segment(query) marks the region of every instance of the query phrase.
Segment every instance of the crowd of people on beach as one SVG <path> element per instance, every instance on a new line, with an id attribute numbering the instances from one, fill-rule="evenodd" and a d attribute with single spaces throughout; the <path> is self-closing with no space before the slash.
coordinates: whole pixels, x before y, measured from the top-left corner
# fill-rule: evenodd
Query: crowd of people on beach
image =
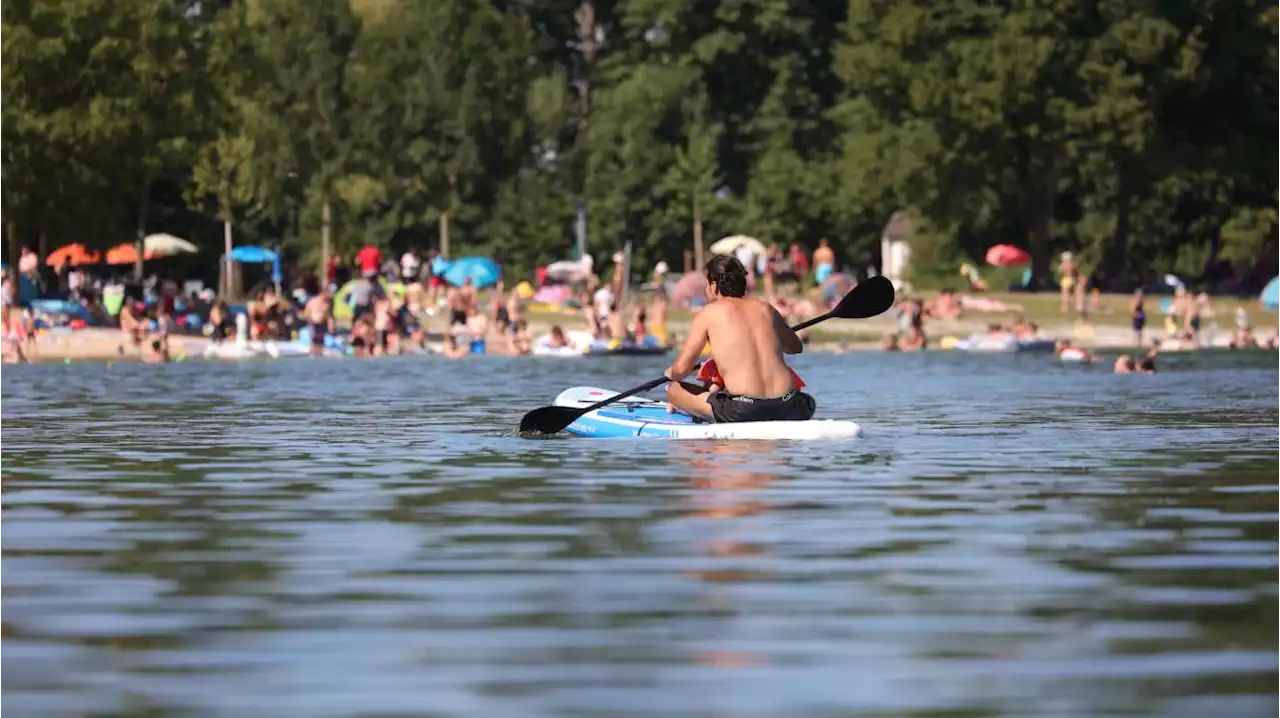
<path id="1" fill-rule="evenodd" d="M 490 354 L 520 356 L 548 351 L 584 349 L 584 342 L 608 350 L 630 347 L 660 349 L 677 345 L 679 339 L 669 328 L 669 311 L 677 306 L 697 312 L 702 291 L 672 285 L 665 262 L 656 262 L 647 281 L 635 286 L 625 280 L 631 269 L 623 252 L 614 252 L 612 266 L 597 274 L 590 254 L 572 264 L 575 274 L 563 284 L 554 310 L 561 313 L 540 338 L 532 336 L 528 316 L 534 295 L 556 282 L 540 267 L 536 285 L 526 280 L 510 286 L 500 277 L 482 288 L 469 279 L 452 285 L 433 269 L 440 258 L 434 250 L 420 254 L 411 248 L 395 257 L 368 245 L 348 259 L 331 257 L 320 279 L 297 272 L 290 292 L 275 282 L 257 286 L 243 305 L 233 305 L 207 288 L 180 292 L 176 282 L 154 276 L 142 284 L 64 264 L 50 274 L 38 272 L 35 253 L 24 247 L 16 274 L 5 271 L 3 318 L 5 361 L 27 361 L 37 356 L 36 335 L 50 318 L 15 302 L 16 277 L 40 283 L 42 294 L 74 304 L 81 312 L 51 319 L 76 329 L 89 322 L 120 327 L 119 354 L 157 363 L 172 360 L 171 337 L 204 335 L 215 348 L 236 343 L 300 343 L 312 355 L 350 354 L 363 357 L 418 353 L 458 358 Z M 824 312 L 855 284 L 852 276 L 839 272 L 835 252 L 824 239 L 810 255 L 800 244 L 765 246 L 748 238 L 731 252 L 747 269 L 749 285 L 793 324 Z M 935 321 L 971 319 L 976 313 L 1015 313 L 1012 323 L 992 322 L 966 341 L 1046 341 L 1039 327 L 1016 313 L 1020 308 L 975 293 L 961 294 L 948 286 L 930 299 L 904 292 L 895 305 L 897 324 L 879 343 L 883 350 L 908 352 L 926 350 L 936 343 L 925 329 Z M 1180 286 L 1164 302 L 1165 336 L 1154 351 L 1191 350 L 1211 342 L 1218 325 L 1205 323 L 1216 315 L 1207 294 L 1192 294 Z M 1076 259 L 1066 252 L 1060 260 L 1062 313 L 1075 309 L 1080 320 L 1101 309 L 1099 294 L 1085 295 Z M 1239 308 L 1226 347 L 1274 347 L 1276 339 L 1256 340 L 1245 311 Z M 1128 306 L 1135 345 L 1145 346 L 1149 331 L 1145 293 L 1135 291 Z M 1071 362 L 1080 352 L 1091 362 L 1095 357 L 1070 340 L 1058 340 L 1054 355 Z M 1124 355 L 1138 372 L 1155 354 L 1143 358 Z M 582 322 L 565 319 L 564 312 L 578 313 Z M 955 340 L 945 336 L 940 345 L 948 350 Z"/>

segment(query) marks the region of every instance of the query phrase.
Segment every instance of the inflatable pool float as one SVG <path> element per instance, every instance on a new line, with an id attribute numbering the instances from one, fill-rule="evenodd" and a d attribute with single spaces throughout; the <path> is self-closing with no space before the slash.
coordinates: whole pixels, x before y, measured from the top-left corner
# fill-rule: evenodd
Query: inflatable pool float
<path id="1" fill-rule="evenodd" d="M 669 352 L 669 347 L 660 345 L 655 337 L 647 336 L 643 342 L 639 343 L 614 340 L 596 340 L 590 344 L 586 353 L 587 356 L 637 356 L 662 355 Z"/>
<path id="2" fill-rule="evenodd" d="M 996 335 L 979 335 L 966 339 L 956 339 L 951 347 L 957 351 L 979 353 L 1012 353 L 1053 352 L 1055 345 L 1054 340 L 1046 338 L 1032 338 L 1020 339 L 1013 335 L 1008 333 Z"/>
<path id="3" fill-rule="evenodd" d="M 592 336 L 589 332 L 581 331 L 568 331 L 564 333 L 568 345 L 557 347 L 551 345 L 551 338 L 550 334 L 545 335 L 536 340 L 532 348 L 532 354 L 536 356 L 581 357 L 588 351 L 594 341 Z"/>
<path id="4" fill-rule="evenodd" d="M 273 359 L 303 356 L 309 356 L 309 345 L 305 346 L 295 342 L 284 342 L 253 340 L 254 341 L 211 343 L 206 346 L 202 354 L 206 359 L 237 360 L 268 358 Z"/>

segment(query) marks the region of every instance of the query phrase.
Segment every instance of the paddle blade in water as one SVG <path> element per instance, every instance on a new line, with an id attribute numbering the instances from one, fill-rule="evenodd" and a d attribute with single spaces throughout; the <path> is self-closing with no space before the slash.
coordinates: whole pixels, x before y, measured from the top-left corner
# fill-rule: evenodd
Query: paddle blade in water
<path id="1" fill-rule="evenodd" d="M 883 276 L 876 276 L 861 282 L 830 312 L 830 316 L 835 318 L 856 319 L 878 316 L 891 308 L 895 298 L 895 290 L 891 281 Z"/>
<path id="2" fill-rule="evenodd" d="M 560 432 L 583 414 L 583 410 L 571 407 L 547 406 L 529 412 L 522 419 L 519 429 L 520 434 L 526 436 L 534 436 L 544 434 L 554 434 Z"/>

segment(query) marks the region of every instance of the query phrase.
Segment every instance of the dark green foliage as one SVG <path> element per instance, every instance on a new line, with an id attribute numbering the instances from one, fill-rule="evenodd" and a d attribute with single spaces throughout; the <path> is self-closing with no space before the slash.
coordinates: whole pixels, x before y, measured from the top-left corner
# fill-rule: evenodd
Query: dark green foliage
<path id="1" fill-rule="evenodd" d="M 333 250 L 345 255 L 368 241 L 393 250 L 434 245 L 447 233 L 452 255 L 498 252 L 517 275 L 549 261 L 573 257 L 574 202 L 587 201 L 590 251 L 601 259 L 630 240 L 640 268 L 662 259 L 678 268 L 699 224 L 708 244 L 727 234 L 751 234 L 770 244 L 831 242 L 841 260 L 861 271 L 878 259 L 880 229 L 896 210 L 918 217 L 917 276 L 956 280 L 959 261 L 980 262 L 991 243 L 1014 243 L 1032 250 L 1037 281 L 1050 280 L 1056 252 L 1073 249 L 1102 282 L 1120 287 L 1170 270 L 1196 278 L 1222 260 L 1272 273 L 1276 258 L 1277 8 L 1254 0 L 926 2 L 922 0 L 600 0 L 253 0 L 213 3 L 63 0 L 3 4 L 3 141 L 5 225 L 15 242 L 107 247 L 149 230 L 191 237 L 211 259 L 221 253 L 223 221 L 234 225 L 236 241 L 284 246 L 308 267 L 320 261 L 321 206 L 332 207 Z"/>

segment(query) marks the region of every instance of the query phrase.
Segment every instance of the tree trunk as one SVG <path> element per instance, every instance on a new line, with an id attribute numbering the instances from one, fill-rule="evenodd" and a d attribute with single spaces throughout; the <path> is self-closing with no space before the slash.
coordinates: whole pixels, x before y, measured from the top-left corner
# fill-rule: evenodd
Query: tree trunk
<path id="1" fill-rule="evenodd" d="M 230 220 L 228 219 L 224 221 L 224 243 L 223 278 L 222 286 L 219 287 L 219 292 L 223 297 L 230 296 L 232 288 L 233 263 L 230 255 L 233 249 L 232 236 L 232 226 Z"/>
<path id="2" fill-rule="evenodd" d="M 17 263 L 21 255 L 21 243 L 18 237 L 15 222 L 11 220 L 6 223 L 6 229 L 10 248 L 9 253 L 10 258 L 13 268 L 11 271 L 16 274 L 17 268 Z"/>
<path id="3" fill-rule="evenodd" d="M 1050 275 L 1049 245 L 1050 241 L 1050 223 L 1053 219 L 1059 179 L 1065 159 L 1064 152 L 1059 148 L 1054 150 L 1054 156 L 1033 199 L 1033 205 L 1030 209 L 1028 219 L 1029 248 L 1032 259 L 1032 287 L 1044 287 Z M 1028 183 L 1024 186 L 1035 187 L 1035 184 Z"/>
<path id="4" fill-rule="evenodd" d="M 449 184 L 449 194 L 447 200 L 447 207 L 441 211 L 439 222 L 439 230 L 440 252 L 442 258 L 448 259 L 450 255 L 449 217 L 453 206 L 455 206 L 456 192 L 456 182 L 457 178 L 455 174 L 451 172 L 447 177 Z"/>
<path id="5" fill-rule="evenodd" d="M 440 249 L 440 256 L 445 259 L 448 259 L 450 254 L 449 235 L 449 211 L 446 210 L 441 213 L 438 224 L 438 229 Z"/>
<path id="6" fill-rule="evenodd" d="M 47 234 L 45 229 L 41 228 L 38 235 L 37 246 L 36 250 L 38 259 L 36 273 L 38 280 L 37 285 L 42 296 L 48 286 L 46 282 L 48 272 L 52 269 L 46 265 L 46 259 L 49 251 L 47 245 Z M 57 288 L 57 279 L 55 275 L 53 287 Z"/>
<path id="7" fill-rule="evenodd" d="M 577 76 L 580 106 L 579 130 L 585 129 L 590 113 L 590 90 L 589 69 L 599 48 L 596 38 L 596 26 L 595 9 L 590 1 L 582 3 L 573 15 L 578 25 L 578 47 L 583 59 L 582 71 Z"/>
<path id="8" fill-rule="evenodd" d="M 322 207 L 321 248 L 321 264 L 318 272 L 322 288 L 328 286 L 328 269 L 330 261 L 331 247 L 330 241 L 331 221 L 331 205 L 327 190 L 324 195 Z"/>
<path id="9" fill-rule="evenodd" d="M 1127 248 L 1128 236 L 1131 230 L 1132 184 L 1132 172 L 1124 168 L 1120 168 L 1117 194 L 1116 223 L 1114 232 L 1108 244 L 1101 270 L 1101 282 L 1113 288 L 1127 276 Z"/>
<path id="10" fill-rule="evenodd" d="M 700 206 L 696 195 L 693 200 L 693 223 L 694 245 L 694 261 L 696 270 L 700 270 L 704 265 L 703 230 Z"/>
<path id="11" fill-rule="evenodd" d="M 147 224 L 150 206 L 150 187 L 151 181 L 149 177 L 144 183 L 140 205 L 140 211 L 136 237 L 136 255 L 134 270 L 134 277 L 135 281 L 141 282 L 143 277 L 143 266 L 145 258 L 145 241 Z"/>

